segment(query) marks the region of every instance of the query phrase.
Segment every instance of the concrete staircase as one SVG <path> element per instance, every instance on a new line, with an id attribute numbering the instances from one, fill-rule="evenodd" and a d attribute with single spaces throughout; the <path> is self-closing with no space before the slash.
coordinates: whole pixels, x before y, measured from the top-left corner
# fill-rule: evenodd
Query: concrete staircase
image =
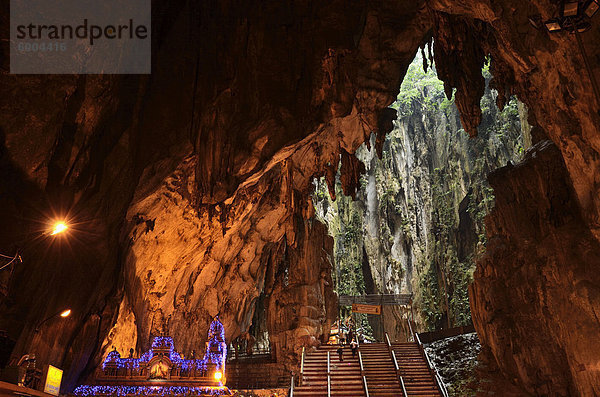
<path id="1" fill-rule="evenodd" d="M 344 361 L 340 362 L 336 352 L 337 346 L 327 345 L 321 346 L 317 350 L 306 354 L 304 360 L 304 368 L 302 385 L 294 388 L 293 397 L 328 397 L 327 352 L 330 352 L 330 396 L 351 397 L 366 396 L 363 378 L 365 376 L 369 397 L 441 397 L 442 395 L 438 388 L 433 374 L 418 343 L 411 342 L 407 343 L 395 343 L 390 345 L 382 343 L 362 344 L 359 349 L 362 358 L 363 368 L 362 374 L 358 357 L 352 358 L 350 347 L 344 347 Z M 392 354 L 393 349 L 399 369 L 397 373 Z M 398 375 L 402 376 L 406 393 L 405 395 Z"/>
<path id="2" fill-rule="evenodd" d="M 327 352 L 330 352 L 330 364 L 331 384 L 330 386 L 331 396 L 352 397 L 365 396 L 358 357 L 352 358 L 350 347 L 344 347 L 343 360 L 345 361 L 340 361 L 336 352 L 338 346 L 328 345 L 324 345 L 315 351 L 305 355 L 303 381 L 301 386 L 297 386 L 294 390 L 294 396 L 327 397 Z"/>
<path id="3" fill-rule="evenodd" d="M 361 344 L 360 349 L 363 361 L 363 367 L 367 382 L 370 397 L 386 397 L 403 396 L 400 382 L 396 372 L 395 367 L 390 355 L 387 345 L 382 343 Z"/>
<path id="4" fill-rule="evenodd" d="M 408 342 L 406 343 L 392 343 L 392 349 L 395 353 L 400 371 L 400 375 L 402 376 L 406 390 L 408 396 L 431 397 L 437 397 L 442 395 L 437 386 L 433 373 L 429 368 L 424 354 L 416 342 Z"/>

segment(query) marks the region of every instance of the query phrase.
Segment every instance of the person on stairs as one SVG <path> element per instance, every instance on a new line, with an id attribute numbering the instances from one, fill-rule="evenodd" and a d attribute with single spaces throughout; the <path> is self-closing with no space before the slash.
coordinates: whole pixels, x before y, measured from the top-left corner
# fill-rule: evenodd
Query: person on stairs
<path id="1" fill-rule="evenodd" d="M 340 344 L 337 349 L 337 353 L 339 357 L 339 361 L 342 362 L 343 362 L 343 348 L 342 344 Z"/>
<path id="2" fill-rule="evenodd" d="M 358 344 L 357 344 L 356 340 L 353 339 L 351 343 L 350 344 L 351 349 L 352 353 L 352 357 L 355 358 L 357 353 L 358 348 Z"/>

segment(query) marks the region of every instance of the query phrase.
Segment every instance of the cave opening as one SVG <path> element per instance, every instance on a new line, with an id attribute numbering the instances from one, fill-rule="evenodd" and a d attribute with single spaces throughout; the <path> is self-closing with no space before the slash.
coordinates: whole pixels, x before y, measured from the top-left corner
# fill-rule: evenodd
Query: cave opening
<path id="1" fill-rule="evenodd" d="M 313 200 L 318 218 L 327 224 L 329 232 L 334 238 L 334 285 L 338 295 L 393 294 L 409 294 L 412 302 L 405 306 L 382 305 L 382 315 L 355 313 L 348 304 L 340 305 L 339 314 L 342 319 L 353 319 L 369 339 L 383 341 L 385 332 L 394 340 L 410 339 L 409 320 L 417 331 L 432 331 L 472 325 L 468 291 L 477 258 L 484 253 L 486 243 L 484 218 L 494 205 L 494 195 L 486 179 L 491 172 L 510 163 L 518 163 L 531 143 L 526 106 L 512 96 L 501 111 L 496 106 L 497 92 L 489 87 L 491 76 L 488 59 L 481 71 L 486 83 L 485 92 L 481 99 L 482 119 L 477 136 L 471 138 L 463 129 L 453 93 L 451 99 L 445 95 L 443 82 L 438 78 L 430 51 L 424 46 L 415 56 L 408 68 L 395 102 L 389 107 L 396 112 L 393 128 L 385 137 L 381 159 L 375 152 L 376 136 L 371 136 L 370 145 L 364 143 L 355 154 L 367 166 L 355 199 L 344 195 L 339 173 L 335 183 L 336 200 L 331 199 L 325 177 L 314 181 L 315 190 Z"/>

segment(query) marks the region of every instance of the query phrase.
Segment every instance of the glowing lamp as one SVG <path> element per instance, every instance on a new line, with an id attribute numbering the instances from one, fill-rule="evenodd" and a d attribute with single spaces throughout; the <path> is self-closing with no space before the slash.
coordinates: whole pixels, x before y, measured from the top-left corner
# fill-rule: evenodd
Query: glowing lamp
<path id="1" fill-rule="evenodd" d="M 596 0 L 592 0 L 587 6 L 584 11 L 585 15 L 590 18 L 594 16 L 600 7 L 600 5 Z"/>
<path id="2" fill-rule="evenodd" d="M 35 330 L 36 333 L 39 332 L 41 325 L 54 318 L 59 317 L 64 318 L 68 317 L 71 313 L 71 309 L 66 309 L 47 318 L 37 324 Z"/>
<path id="3" fill-rule="evenodd" d="M 63 222 L 56 222 L 53 227 L 53 229 L 50 234 L 52 235 L 56 235 L 61 233 L 67 230 L 68 228 L 68 226 Z"/>
<path id="4" fill-rule="evenodd" d="M 60 313 L 60 316 L 64 318 L 68 317 L 71 313 L 71 309 L 68 309 Z"/>
<path id="5" fill-rule="evenodd" d="M 564 5 L 564 9 L 563 14 L 566 17 L 570 17 L 577 16 L 578 10 L 578 2 L 569 2 Z"/>
<path id="6" fill-rule="evenodd" d="M 556 32 L 561 30 L 562 28 L 558 19 L 550 19 L 545 22 L 546 28 L 551 32 Z"/>
<path id="7" fill-rule="evenodd" d="M 222 380 L 223 374 L 221 371 L 216 371 L 214 374 L 214 378 L 215 380 L 220 382 Z"/>

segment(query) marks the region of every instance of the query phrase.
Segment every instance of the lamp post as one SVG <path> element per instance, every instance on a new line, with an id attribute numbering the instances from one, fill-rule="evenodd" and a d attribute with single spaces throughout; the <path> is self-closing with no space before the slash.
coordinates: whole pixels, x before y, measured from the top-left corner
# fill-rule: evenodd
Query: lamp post
<path id="1" fill-rule="evenodd" d="M 69 229 L 69 227 L 65 221 L 59 220 L 53 223 L 50 229 L 42 233 L 42 236 L 48 235 L 49 236 L 55 236 L 63 233 Z M 22 263 L 23 261 L 18 249 L 17 248 L 17 252 L 13 256 L 2 254 L 0 252 L 0 258 L 9 259 L 11 260 L 0 267 L 0 271 L 1 270 L 5 269 L 13 263 L 18 262 Z M 23 240 L 20 241 L 23 242 Z"/>
<path id="2" fill-rule="evenodd" d="M 0 263 L 0 272 L 3 270 L 7 270 L 9 274 L 2 272 L 0 276 L 0 299 L 9 296 L 10 284 L 16 264 L 23 263 L 20 250 L 18 247 L 14 255 L 8 255 L 0 253 L 0 260 L 5 263 Z M 69 229 L 67 222 L 62 220 L 58 220 L 53 222 L 51 226 L 45 231 L 40 233 L 41 237 L 45 237 L 52 236 L 52 238 L 57 238 L 56 236 L 63 233 Z M 29 244 L 33 239 L 27 239 L 25 240 L 21 240 L 19 244 Z"/>
<path id="3" fill-rule="evenodd" d="M 55 222 L 54 222 L 50 229 L 42 233 L 42 236 L 55 236 L 59 234 L 63 233 L 69 229 L 69 227 L 65 221 L 60 220 Z M 16 254 L 12 256 L 3 254 L 0 253 L 0 258 L 9 259 L 11 261 L 0 266 L 0 270 L 8 268 L 11 264 L 15 263 L 22 263 L 23 261 L 18 249 L 17 248 Z M 20 241 L 23 242 L 23 240 Z"/>
<path id="4" fill-rule="evenodd" d="M 46 322 L 54 318 L 59 316 L 63 318 L 69 317 L 71 313 L 71 309 L 65 309 L 47 318 L 40 322 L 36 325 L 35 332 L 38 333 L 40 329 L 41 326 Z"/>

